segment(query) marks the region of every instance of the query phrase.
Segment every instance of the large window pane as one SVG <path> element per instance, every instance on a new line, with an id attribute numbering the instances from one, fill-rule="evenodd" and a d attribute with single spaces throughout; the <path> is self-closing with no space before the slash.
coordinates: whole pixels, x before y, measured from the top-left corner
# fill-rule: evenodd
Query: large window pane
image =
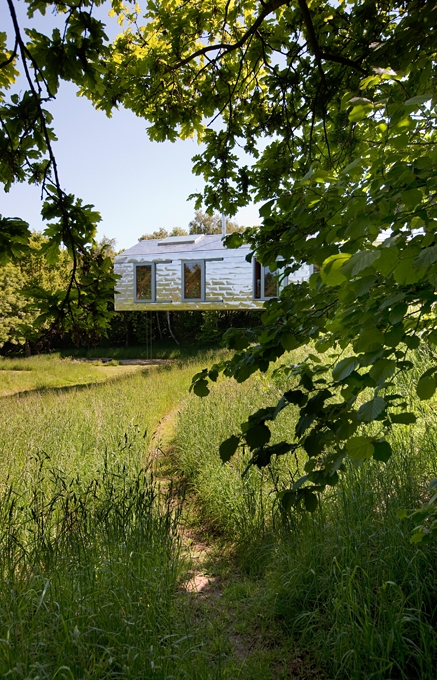
<path id="1" fill-rule="evenodd" d="M 184 270 L 184 299 L 202 299 L 202 269 L 200 263 L 184 263 L 183 272 Z"/>
<path id="2" fill-rule="evenodd" d="M 136 300 L 152 300 L 152 265 L 150 264 L 148 265 L 142 265 L 136 267 Z"/>
<path id="3" fill-rule="evenodd" d="M 278 297 L 278 286 L 277 277 L 271 272 L 266 268 L 264 271 L 264 297 L 267 298 Z"/>
<path id="4" fill-rule="evenodd" d="M 259 262 L 255 260 L 254 265 L 254 299 L 261 300 L 263 299 L 274 298 L 278 296 L 278 280 L 277 273 L 272 273 L 268 267 L 262 266 Z"/>

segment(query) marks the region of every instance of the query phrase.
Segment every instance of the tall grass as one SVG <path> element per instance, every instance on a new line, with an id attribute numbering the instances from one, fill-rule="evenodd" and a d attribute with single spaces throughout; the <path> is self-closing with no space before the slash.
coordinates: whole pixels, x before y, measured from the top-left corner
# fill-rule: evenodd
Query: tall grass
<path id="1" fill-rule="evenodd" d="M 111 467 L 104 460 L 98 475 L 84 483 L 78 475 L 73 479 L 50 467 L 44 457 L 38 457 L 25 484 L 11 483 L 4 486 L 0 503 L 2 594 L 0 600 L 0 673 L 18 678 L 69 678 L 166 677 L 175 665 L 170 657 L 177 652 L 177 640 L 171 637 L 171 619 L 178 569 L 178 548 L 175 536 L 175 517 L 166 498 L 161 498 L 149 471 L 129 471 L 125 464 Z"/>
<path id="2" fill-rule="evenodd" d="M 193 374 L 199 365 L 194 362 L 187 362 L 140 371 L 125 378 L 99 384 L 40 390 L 3 398 L 1 402 L 2 416 L 0 423 L 0 484 L 8 475 L 14 479 L 18 476 L 26 475 L 31 457 L 39 452 L 44 452 L 56 466 L 73 475 L 79 473 L 84 477 L 95 475 L 96 463 L 105 453 L 131 465 L 141 465 L 146 457 L 151 436 L 160 419 L 186 394 Z"/>
<path id="3" fill-rule="evenodd" d="M 241 385 L 229 382 L 218 384 L 206 400 L 189 399 L 182 410 L 177 437 L 177 465 L 195 492 L 202 517 L 229 542 L 244 546 L 242 565 L 252 570 L 257 563 L 265 578 L 263 612 L 278 620 L 301 648 L 307 649 L 324 669 L 328 679 L 362 678 L 435 680 L 437 651 L 437 610 L 436 547 L 432 545 L 410 545 L 410 523 L 398 519 L 397 510 L 413 507 L 420 503 L 427 481 L 437 474 L 437 432 L 432 405 L 414 404 L 421 414 L 420 422 L 414 428 L 400 427 L 392 441 L 394 455 L 387 465 L 370 461 L 358 468 L 350 465 L 338 486 L 323 496 L 316 514 L 296 513 L 290 517 L 287 525 L 281 525 L 274 489 L 285 485 L 296 473 L 299 462 L 290 457 L 277 461 L 270 473 L 252 470 L 242 478 L 247 461 L 242 455 L 223 467 L 217 454 L 220 441 L 234 432 L 251 411 L 273 401 L 277 397 L 278 385 L 268 376 L 260 376 Z M 273 429 L 273 442 L 293 436 L 295 412 L 282 413 Z M 414 393 L 411 385 L 403 385 L 404 394 Z"/>
<path id="4" fill-rule="evenodd" d="M 170 484 L 160 491 L 153 474 L 153 462 L 148 451 L 152 432 L 163 415 L 178 403 L 198 365 L 194 364 L 165 367 L 101 385 L 29 393 L 3 399 L 0 432 L 1 461 L 0 466 L 0 676 L 30 680 L 59 678 L 96 680 L 122 678 L 192 678 L 222 678 L 220 669 L 206 654 L 196 633 L 181 616 L 179 584 L 182 566 L 177 528 L 179 510 Z"/>

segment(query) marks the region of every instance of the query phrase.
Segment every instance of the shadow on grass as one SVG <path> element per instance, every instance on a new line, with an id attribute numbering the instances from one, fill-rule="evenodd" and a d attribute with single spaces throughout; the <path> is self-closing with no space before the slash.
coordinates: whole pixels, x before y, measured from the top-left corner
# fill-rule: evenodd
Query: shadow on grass
<path id="1" fill-rule="evenodd" d="M 71 384 L 62 386 L 53 386 L 31 387 L 27 389 L 14 392 L 0 396 L 0 400 L 4 400 L 27 395 L 31 393 L 41 393 L 41 394 L 50 392 L 63 393 L 67 393 L 74 390 L 79 392 L 88 389 L 106 385 L 107 384 L 115 381 L 127 379 L 139 374 L 148 373 L 150 366 L 146 366 L 143 368 L 139 368 L 134 372 L 129 371 L 124 375 L 119 373 L 105 380 Z M 156 367 L 161 371 L 170 369 L 170 365 L 163 365 L 157 364 Z"/>

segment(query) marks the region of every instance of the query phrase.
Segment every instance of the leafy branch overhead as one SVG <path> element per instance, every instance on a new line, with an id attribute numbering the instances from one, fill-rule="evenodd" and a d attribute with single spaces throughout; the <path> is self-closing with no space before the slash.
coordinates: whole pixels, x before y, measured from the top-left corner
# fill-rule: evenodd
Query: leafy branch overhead
<path id="1" fill-rule="evenodd" d="M 267 302 L 260 334 L 231 330 L 225 338 L 235 357 L 194 377 L 193 390 L 202 397 L 219 372 L 241 381 L 282 358 L 281 372 L 290 379 L 290 388 L 276 404 L 255 414 L 221 448 L 222 459 L 228 461 L 241 444 L 252 452 L 252 462 L 262 468 L 272 457 L 303 449 L 308 456 L 304 477 L 282 496 L 284 506 L 303 503 L 313 511 L 319 490 L 336 482 L 347 456 L 357 464 L 369 458 L 387 462 L 391 454 L 390 435 L 394 426 L 406 427 L 415 420 L 406 395 L 396 393 L 395 380 L 413 369 L 414 351 L 423 346 L 431 358 L 431 368 L 416 380 L 418 398 L 432 398 L 436 385 L 433 359 L 437 336 L 435 321 L 437 244 L 436 235 L 436 28 L 436 3 L 364 0 L 351 3 L 311 3 L 301 0 L 287 3 L 163 2 L 148 5 L 143 15 L 139 8 L 113 6 L 126 23 L 124 33 L 115 41 L 104 78 L 108 88 L 103 96 L 85 93 L 109 113 L 119 101 L 150 121 L 150 137 L 158 140 L 197 135 L 206 147 L 194 160 L 194 168 L 207 182 L 202 199 L 208 207 L 232 213 L 253 199 L 269 201 L 262 207 L 263 227 L 227 237 L 229 248 L 248 241 L 261 263 L 288 275 L 303 262 L 315 266 L 311 281 L 286 287 L 278 300 Z M 271 445 L 269 424 L 284 408 L 294 408 L 298 414 L 294 441 Z M 313 351 L 300 365 L 290 365 L 286 352 L 312 343 Z"/>
<path id="2" fill-rule="evenodd" d="M 83 333 L 88 335 L 104 331 L 111 315 L 107 307 L 112 298 L 115 280 L 110 259 L 97 249 L 94 239 L 100 216 L 92 207 L 64 191 L 52 143 L 57 140 L 52 125 L 52 116 L 44 106 L 56 96 L 61 80 L 71 80 L 79 84 L 96 85 L 99 77 L 101 59 L 105 53 L 106 36 L 101 22 L 94 19 L 92 13 L 94 6 L 100 2 L 66 3 L 57 6 L 57 11 L 65 15 L 64 31 L 55 28 L 50 37 L 41 33 L 34 28 L 24 28 L 19 21 L 14 0 L 6 0 L 13 28 L 13 50 L 7 48 L 7 35 L 0 33 L 0 178 L 7 192 L 15 181 L 41 185 L 42 217 L 47 223 L 42 249 L 50 266 L 55 264 L 63 254 L 60 248 L 65 250 L 71 262 L 68 280 L 62 289 L 54 290 L 34 288 L 25 292 L 39 312 L 35 326 L 46 327 L 48 321 L 56 323 L 79 339 Z M 1 217 L 1 263 L 16 262 L 30 251 L 31 232 L 27 223 L 16 217 Z M 30 21 L 36 12 L 46 13 L 53 3 L 35 0 L 28 3 L 28 16 Z M 20 93 L 7 96 L 19 76 L 21 70 Z"/>

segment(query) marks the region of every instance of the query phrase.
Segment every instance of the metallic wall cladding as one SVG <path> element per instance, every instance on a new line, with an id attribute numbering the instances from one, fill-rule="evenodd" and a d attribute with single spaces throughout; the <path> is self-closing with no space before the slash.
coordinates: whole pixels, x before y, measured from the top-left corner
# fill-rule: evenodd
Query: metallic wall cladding
<path id="1" fill-rule="evenodd" d="M 253 295 L 253 265 L 245 260 L 246 251 L 221 249 L 217 251 L 209 250 L 203 253 L 186 251 L 182 253 L 166 253 L 166 258 L 169 262 L 155 256 L 144 256 L 120 255 L 116 257 L 114 264 L 115 273 L 121 276 L 116 285 L 115 298 L 115 311 L 186 310 L 247 310 L 262 309 L 264 300 L 254 300 Z M 205 301 L 182 301 L 182 261 L 205 260 Z M 135 265 L 155 261 L 156 271 L 156 302 L 138 301 L 134 299 L 134 285 Z M 299 281 L 308 278 L 310 274 L 310 267 L 304 266 L 292 278 Z"/>

